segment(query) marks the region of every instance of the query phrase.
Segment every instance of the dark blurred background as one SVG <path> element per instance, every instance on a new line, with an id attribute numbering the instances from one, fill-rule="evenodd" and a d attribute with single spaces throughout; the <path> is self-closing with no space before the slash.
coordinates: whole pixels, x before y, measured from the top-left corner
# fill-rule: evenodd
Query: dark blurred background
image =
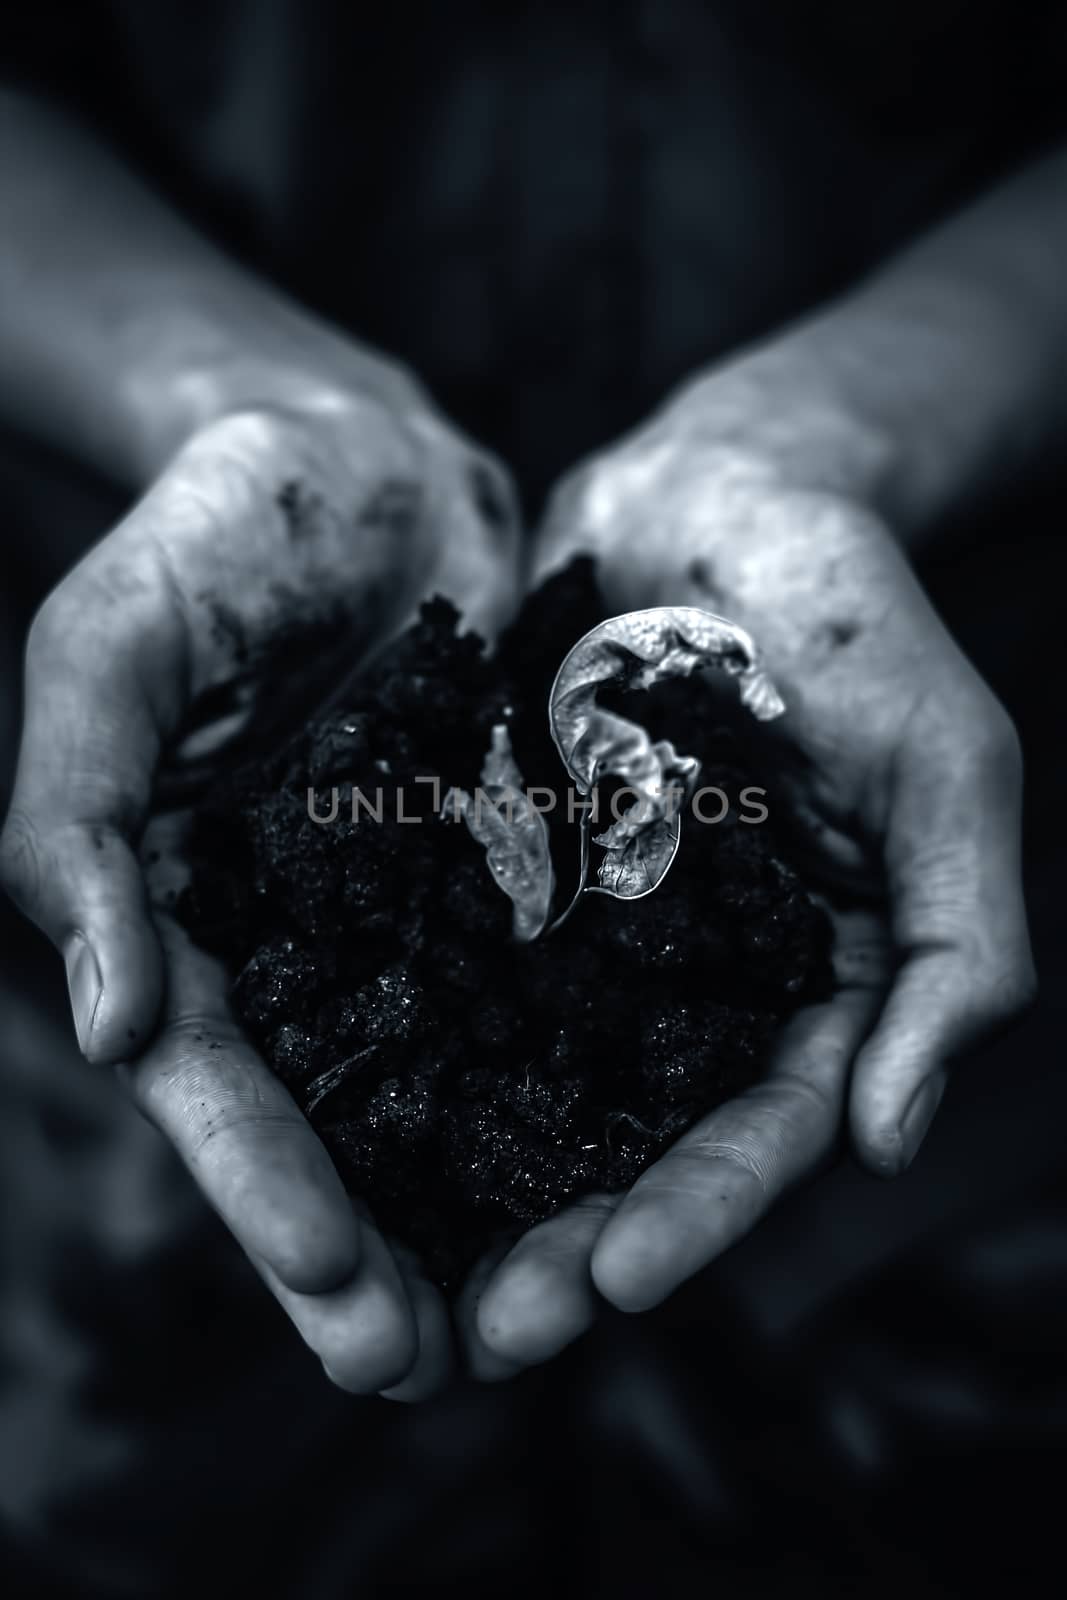
<path id="1" fill-rule="evenodd" d="M 1028 759 L 1027 874 L 1042 997 L 1021 1026 L 960 1068 L 916 1166 L 890 1186 L 844 1164 L 814 1184 L 656 1315 L 609 1318 L 565 1357 L 503 1389 L 463 1386 L 419 1410 L 348 1399 L 329 1386 L 152 1132 L 75 1053 L 59 962 L 5 904 L 0 913 L 0 1252 L 0 1568 L 15 1595 L 172 1596 L 229 1589 L 314 1600 L 415 1588 L 644 1594 L 732 1581 L 763 1591 L 959 1595 L 999 1568 L 1019 1588 L 1056 1556 L 1067 1447 L 1067 1086 L 1060 1068 L 1067 800 L 1060 713 L 1064 477 L 1054 462 L 1047 479 L 989 516 L 940 531 L 923 573 L 951 628 L 1018 721 Z M 414 366 L 450 414 L 515 468 L 532 517 L 555 475 L 640 420 L 679 378 L 835 292 L 976 187 L 1064 130 L 1067 26 L 1064 8 L 932 0 L 855 4 L 660 3 L 367 5 L 316 0 L 169 0 L 64 6 L 41 0 L 10 15 L 3 71 L 77 109 L 216 238 L 326 316 Z M 22 639 L 30 614 L 59 576 L 122 509 L 116 493 L 20 439 L 0 447 L 4 558 L 0 597 L 0 800 L 7 796 L 16 744 Z"/>

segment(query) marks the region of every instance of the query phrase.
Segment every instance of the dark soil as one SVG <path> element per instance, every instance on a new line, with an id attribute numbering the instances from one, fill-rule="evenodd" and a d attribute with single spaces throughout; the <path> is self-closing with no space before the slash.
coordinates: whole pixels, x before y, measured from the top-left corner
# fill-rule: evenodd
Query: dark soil
<path id="1" fill-rule="evenodd" d="M 629 715 L 703 761 L 702 783 L 719 785 L 734 803 L 719 825 L 685 821 L 678 858 L 658 891 L 632 903 L 588 894 L 562 929 L 525 946 L 511 938 L 511 908 L 463 823 L 435 818 L 429 775 L 473 790 L 495 722 L 507 722 L 524 783 L 565 789 L 567 780 L 546 725 L 548 693 L 559 662 L 579 637 L 605 614 L 589 562 L 578 562 L 532 597 L 491 661 L 449 603 L 439 599 L 330 709 L 307 723 L 285 747 L 245 764 L 215 790 L 195 818 L 190 846 L 193 875 L 180 912 L 199 943 L 222 956 L 233 976 L 232 1004 L 240 1021 L 316 1127 L 350 1189 L 368 1200 L 382 1226 L 420 1250 L 437 1281 L 451 1284 L 501 1230 L 533 1224 L 583 1192 L 624 1189 L 692 1121 L 761 1076 L 775 1030 L 790 1011 L 830 990 L 830 928 L 779 851 L 768 775 L 745 772 L 724 713 L 723 684 L 712 675 L 664 685 L 626 706 Z M 560 911 L 577 883 L 578 831 L 563 802 L 550 821 Z M 738 795 L 750 781 L 767 787 L 771 820 L 754 826 L 739 821 Z M 353 785 L 373 804 L 381 787 L 384 821 L 350 817 Z M 333 786 L 340 792 L 337 820 L 319 825 L 308 814 L 308 785 L 315 785 L 319 815 L 328 816 Z"/>

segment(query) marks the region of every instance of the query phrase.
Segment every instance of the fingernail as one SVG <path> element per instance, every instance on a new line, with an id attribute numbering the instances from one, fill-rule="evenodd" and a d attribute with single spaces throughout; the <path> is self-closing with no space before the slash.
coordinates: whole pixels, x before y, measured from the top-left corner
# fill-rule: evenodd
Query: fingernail
<path id="1" fill-rule="evenodd" d="M 102 981 L 98 964 L 92 949 L 81 934 L 74 934 L 63 949 L 73 1019 L 79 1047 L 84 1055 L 88 1052 L 94 1022 L 102 991 Z"/>
<path id="2" fill-rule="evenodd" d="M 947 1080 L 945 1072 L 939 1071 L 923 1083 L 915 1093 L 902 1119 L 901 1130 L 902 1167 L 909 1166 L 917 1153 L 928 1131 L 941 1100 Z"/>

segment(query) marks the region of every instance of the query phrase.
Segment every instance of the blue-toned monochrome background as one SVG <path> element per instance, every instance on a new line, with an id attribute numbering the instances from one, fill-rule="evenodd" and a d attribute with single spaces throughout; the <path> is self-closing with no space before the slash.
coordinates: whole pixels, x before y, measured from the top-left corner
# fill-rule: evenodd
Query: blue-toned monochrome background
<path id="1" fill-rule="evenodd" d="M 327 1600 L 413 1587 L 656 1595 L 686 1585 L 922 1595 L 957 1594 L 1009 1539 L 1019 1585 L 1057 1543 L 1067 1443 L 1067 1088 L 1061 1068 L 1067 785 L 1061 751 L 1063 483 L 1052 480 L 970 527 L 946 529 L 924 572 L 947 621 L 1018 721 L 1028 759 L 1027 872 L 1043 999 L 1019 1029 L 960 1070 L 918 1165 L 890 1187 L 843 1166 L 808 1189 L 659 1314 L 610 1318 L 563 1359 L 505 1389 L 459 1388 L 423 1410 L 350 1400 L 329 1387 L 150 1129 L 75 1054 L 58 963 L 6 905 L 0 911 L 0 1498 L 14 1594 L 171 1596 L 231 1591 Z M 87 115 L 204 227 L 310 305 L 415 367 L 451 414 L 515 468 L 532 516 L 557 473 L 635 423 L 687 373 L 833 293 L 990 176 L 1063 127 L 1067 27 L 1062 8 L 920 0 L 869 4 L 656 3 L 371 5 L 310 0 L 59 4 L 40 0 L 11 15 L 5 69 Z M 0 586 L 0 799 L 7 793 L 16 741 L 21 643 L 33 607 L 119 508 L 113 493 L 15 438 L 0 450 L 3 564 Z"/>

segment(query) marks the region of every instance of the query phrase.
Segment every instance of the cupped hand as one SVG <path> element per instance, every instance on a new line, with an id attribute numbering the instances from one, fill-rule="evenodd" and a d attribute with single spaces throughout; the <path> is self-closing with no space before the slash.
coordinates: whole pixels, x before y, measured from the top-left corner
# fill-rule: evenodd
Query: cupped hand
<path id="1" fill-rule="evenodd" d="M 554 496 L 539 547 L 542 574 L 582 550 L 596 554 L 609 614 L 653 605 L 690 604 L 727 616 L 751 631 L 787 704 L 785 717 L 754 732 L 750 760 L 781 808 L 774 824 L 789 831 L 812 886 L 829 894 L 836 927 L 836 991 L 831 1001 L 800 1011 L 783 1030 L 767 1078 L 695 1125 L 623 1196 L 594 1196 L 527 1233 L 482 1284 L 467 1323 L 471 1361 L 491 1377 L 552 1355 L 590 1324 L 601 1296 L 627 1312 L 651 1308 L 747 1232 L 786 1189 L 812 1172 L 837 1149 L 847 1128 L 857 1158 L 876 1173 L 893 1176 L 913 1160 L 938 1106 L 952 1062 L 1026 1003 L 1034 981 L 1020 881 L 1020 752 L 1010 719 L 944 628 L 887 526 L 865 506 L 848 498 L 791 437 L 789 420 L 754 416 L 747 390 L 714 378 L 687 391 L 646 427 L 575 473 Z"/>
<path id="2" fill-rule="evenodd" d="M 27 648 L 25 722 L 14 793 L 0 848 L 4 884 L 65 958 L 78 1043 L 91 1062 L 116 1063 L 137 1104 L 163 1131 L 334 1380 L 349 1390 L 417 1398 L 442 1382 L 451 1358 L 447 1310 L 410 1255 L 384 1241 L 349 1198 L 311 1127 L 235 1026 L 218 964 L 194 948 L 166 911 L 172 826 L 150 822 L 164 774 L 204 773 L 279 685 L 278 670 L 297 633 L 341 654 L 347 665 L 409 616 L 419 600 L 437 591 L 457 598 L 471 624 L 491 632 L 506 618 L 515 598 L 518 531 L 511 490 L 499 467 L 445 424 L 417 395 L 393 400 L 331 386 L 290 406 L 246 406 L 197 429 L 127 516 L 62 580 L 33 622 Z"/>

